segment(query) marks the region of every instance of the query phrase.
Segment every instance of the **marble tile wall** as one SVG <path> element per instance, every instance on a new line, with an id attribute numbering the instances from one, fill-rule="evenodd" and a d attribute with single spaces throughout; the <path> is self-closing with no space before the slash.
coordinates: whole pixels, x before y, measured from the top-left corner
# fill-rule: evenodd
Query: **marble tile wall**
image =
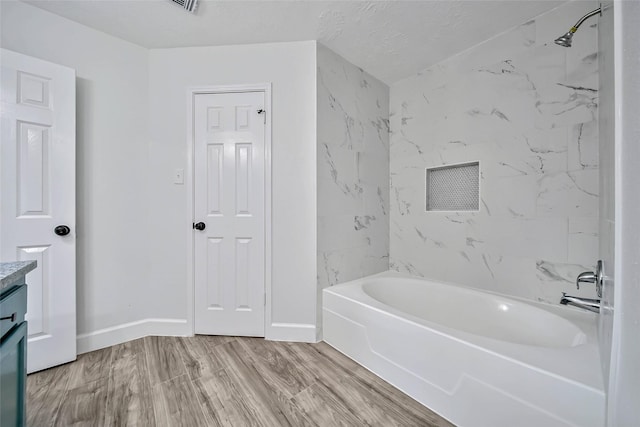
<path id="1" fill-rule="evenodd" d="M 317 53 L 317 165 L 318 191 L 317 195 L 318 217 L 318 293 L 326 287 L 389 269 L 389 87 L 319 43 Z M 318 300 L 321 305 L 321 294 Z"/>
<path id="2" fill-rule="evenodd" d="M 595 291 L 586 285 L 578 292 L 573 281 L 580 272 L 593 269 L 598 256 L 598 93 L 597 20 L 586 21 L 574 38 L 574 46 L 569 49 L 554 45 L 553 40 L 568 29 L 580 16 L 597 7 L 597 2 L 571 2 L 501 35 L 393 85 L 390 96 L 390 164 L 391 182 L 390 267 L 395 270 L 541 301 L 557 303 L 563 290 L 581 296 L 595 296 Z M 480 161 L 480 212 L 425 212 L 425 167 Z"/>

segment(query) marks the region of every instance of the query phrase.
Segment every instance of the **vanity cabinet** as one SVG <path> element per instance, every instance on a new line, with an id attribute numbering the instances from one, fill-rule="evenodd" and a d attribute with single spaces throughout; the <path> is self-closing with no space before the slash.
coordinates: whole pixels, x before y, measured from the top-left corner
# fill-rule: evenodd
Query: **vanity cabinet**
<path id="1" fill-rule="evenodd" d="M 0 426 L 23 427 L 26 423 L 26 381 L 27 325 L 25 317 L 27 302 L 27 288 L 24 275 L 35 268 L 35 261 L 30 262 L 8 263 L 0 263 L 0 404 Z"/>

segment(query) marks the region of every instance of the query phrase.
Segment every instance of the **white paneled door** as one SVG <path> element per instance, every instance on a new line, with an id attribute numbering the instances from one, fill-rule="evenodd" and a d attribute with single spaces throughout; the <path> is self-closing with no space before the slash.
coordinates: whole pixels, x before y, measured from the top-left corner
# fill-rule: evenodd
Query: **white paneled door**
<path id="1" fill-rule="evenodd" d="M 75 243 L 75 70 L 2 49 L 0 53 L 1 67 L 1 116 L 0 257 L 1 261 L 37 260 L 37 269 L 27 275 L 28 294 L 27 309 L 28 333 L 27 368 L 30 373 L 76 359 Z"/>
<path id="2" fill-rule="evenodd" d="M 228 93 L 194 94 L 194 230 L 195 334 L 250 336 L 264 336 L 265 281 L 265 91 Z"/>

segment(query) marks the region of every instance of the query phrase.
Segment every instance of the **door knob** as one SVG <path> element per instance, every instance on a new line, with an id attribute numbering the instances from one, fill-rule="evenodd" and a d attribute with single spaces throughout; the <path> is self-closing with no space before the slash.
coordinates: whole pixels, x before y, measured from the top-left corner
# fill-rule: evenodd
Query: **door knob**
<path id="1" fill-rule="evenodd" d="M 59 236 L 64 236 L 70 233 L 70 229 L 68 226 L 64 225 L 59 225 L 54 228 L 54 233 Z"/>
<path id="2" fill-rule="evenodd" d="M 200 231 L 204 230 L 206 227 L 205 223 L 203 222 L 193 223 L 193 228 Z"/>

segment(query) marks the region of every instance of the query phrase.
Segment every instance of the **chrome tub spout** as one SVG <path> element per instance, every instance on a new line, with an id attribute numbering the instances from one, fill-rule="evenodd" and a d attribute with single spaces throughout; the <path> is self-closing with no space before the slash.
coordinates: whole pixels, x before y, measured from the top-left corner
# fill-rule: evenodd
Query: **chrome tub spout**
<path id="1" fill-rule="evenodd" d="M 600 312 L 600 299 L 579 298 L 581 297 L 570 296 L 563 292 L 562 295 L 563 295 L 560 301 L 560 304 L 565 305 L 570 305 L 596 313 Z"/>

